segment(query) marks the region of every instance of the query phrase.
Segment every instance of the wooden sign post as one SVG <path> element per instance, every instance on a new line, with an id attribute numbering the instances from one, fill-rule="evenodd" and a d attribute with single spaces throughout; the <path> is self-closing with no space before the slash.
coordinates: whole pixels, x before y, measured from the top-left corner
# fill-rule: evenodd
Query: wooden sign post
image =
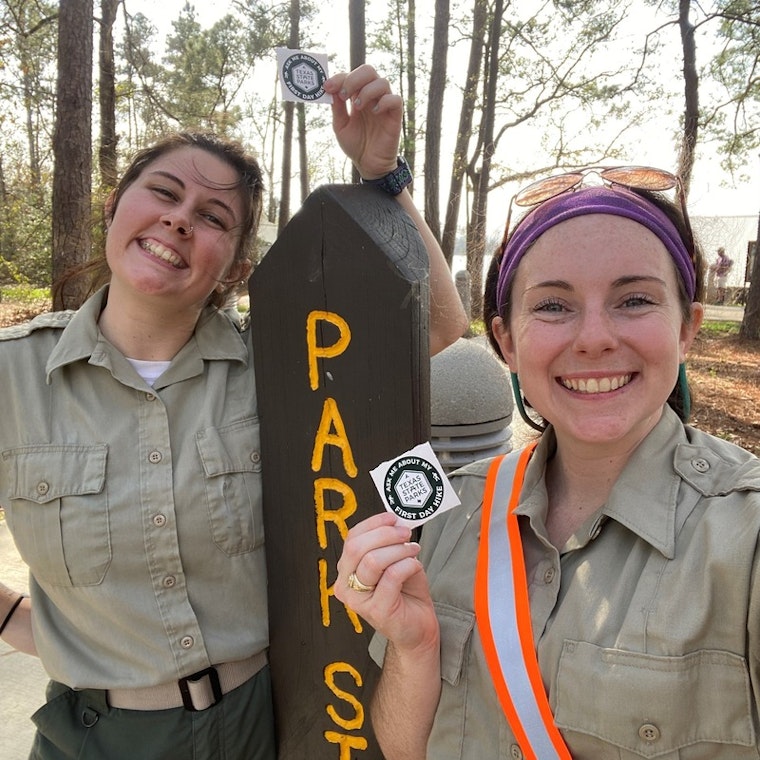
<path id="1" fill-rule="evenodd" d="M 382 757 L 372 734 L 368 711 L 369 695 L 380 672 L 366 653 L 372 630 L 333 596 L 336 568 L 347 530 L 358 521 L 383 509 L 368 470 L 429 438 L 428 257 L 415 226 L 396 201 L 370 186 L 340 186 L 318 188 L 306 201 L 254 272 L 250 291 L 258 406 L 261 421 L 264 511 L 267 554 L 272 674 L 280 760 L 374 760 Z"/>

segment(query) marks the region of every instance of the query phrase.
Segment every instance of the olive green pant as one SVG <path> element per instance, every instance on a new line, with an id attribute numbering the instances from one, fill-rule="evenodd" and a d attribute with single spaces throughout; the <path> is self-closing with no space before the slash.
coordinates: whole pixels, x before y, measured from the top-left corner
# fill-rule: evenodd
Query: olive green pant
<path id="1" fill-rule="evenodd" d="M 104 690 L 73 690 L 57 682 L 50 682 L 47 689 L 47 703 L 31 717 L 38 728 L 29 760 L 276 760 L 270 676 L 268 665 L 243 685 L 225 695 L 219 703 L 204 711 L 192 712 L 183 707 L 158 711 L 136 711 L 108 707 Z"/>

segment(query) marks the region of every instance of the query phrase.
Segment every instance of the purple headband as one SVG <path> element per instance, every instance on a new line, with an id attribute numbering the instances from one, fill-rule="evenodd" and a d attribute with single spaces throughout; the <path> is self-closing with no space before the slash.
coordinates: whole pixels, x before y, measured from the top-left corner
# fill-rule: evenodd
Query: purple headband
<path id="1" fill-rule="evenodd" d="M 672 257 L 681 276 L 690 300 L 694 299 L 696 288 L 696 277 L 693 263 L 679 232 L 669 218 L 656 206 L 639 195 L 621 187 L 593 186 L 570 192 L 565 192 L 541 204 L 531 211 L 520 221 L 505 245 L 499 271 L 497 287 L 497 305 L 500 314 L 504 304 L 507 288 L 521 259 L 537 239 L 550 228 L 568 219 L 589 214 L 607 214 L 628 218 L 644 226 L 658 237 Z"/>

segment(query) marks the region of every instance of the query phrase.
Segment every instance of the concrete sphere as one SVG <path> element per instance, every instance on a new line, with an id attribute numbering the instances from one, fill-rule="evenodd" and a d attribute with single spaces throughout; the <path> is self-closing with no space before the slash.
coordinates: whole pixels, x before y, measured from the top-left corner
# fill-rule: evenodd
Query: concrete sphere
<path id="1" fill-rule="evenodd" d="M 508 369 L 479 339 L 460 339 L 431 359 L 431 444 L 445 470 L 450 471 L 471 461 L 511 451 L 513 400 Z"/>

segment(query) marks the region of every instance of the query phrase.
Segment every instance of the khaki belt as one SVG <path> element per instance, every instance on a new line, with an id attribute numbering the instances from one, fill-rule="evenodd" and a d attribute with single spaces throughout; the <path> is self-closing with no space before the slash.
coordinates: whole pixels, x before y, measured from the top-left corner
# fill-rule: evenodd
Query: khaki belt
<path id="1" fill-rule="evenodd" d="M 129 689 L 114 689 L 106 691 L 109 705 L 116 708 L 147 711 L 170 709 L 183 706 L 190 711 L 203 711 L 220 702 L 223 696 L 247 681 L 267 664 L 266 652 L 261 652 L 247 659 L 225 663 L 210 667 L 176 681 L 149 687 Z"/>

